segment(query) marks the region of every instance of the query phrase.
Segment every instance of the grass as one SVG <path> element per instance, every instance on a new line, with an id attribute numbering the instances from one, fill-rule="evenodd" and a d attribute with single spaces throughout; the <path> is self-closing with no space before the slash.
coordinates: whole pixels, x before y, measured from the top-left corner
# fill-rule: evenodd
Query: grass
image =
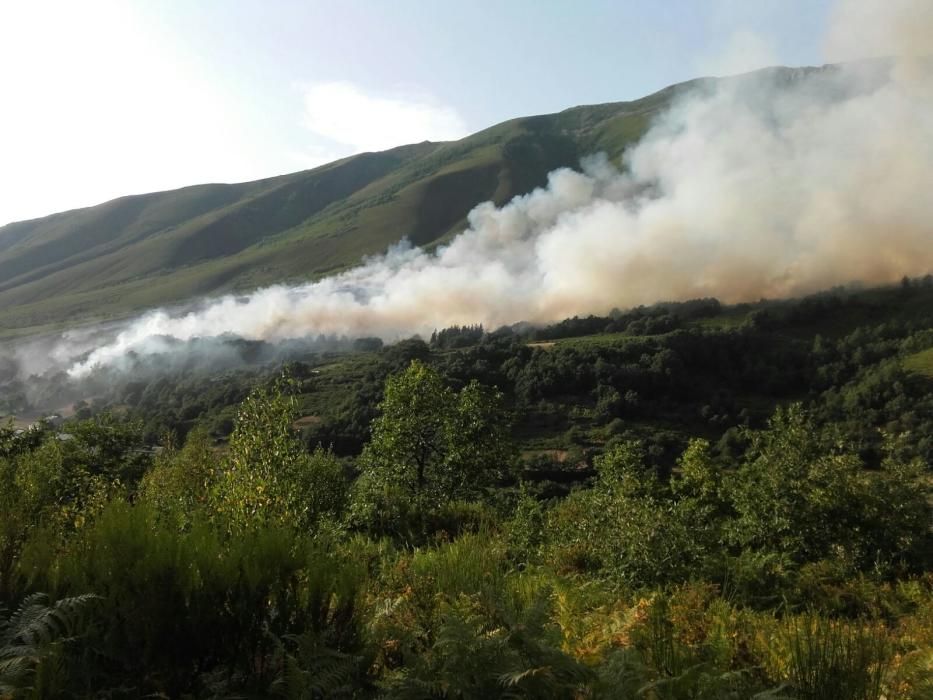
<path id="1" fill-rule="evenodd" d="M 636 340 L 641 339 L 647 336 L 636 336 L 628 334 L 624 332 L 611 333 L 587 335 L 561 339 L 552 342 L 564 346 L 572 346 L 613 345 L 622 344 Z"/>
<path id="2" fill-rule="evenodd" d="M 828 619 L 812 613 L 790 621 L 786 635 L 789 649 L 789 680 L 799 696 L 807 700 L 828 700 L 832 698 L 851 698 L 861 700 L 880 700 L 883 696 L 883 682 L 890 663 L 891 651 L 883 629 L 864 620 L 854 624 Z"/>
<path id="3" fill-rule="evenodd" d="M 748 313 L 744 311 L 736 312 L 730 312 L 719 314 L 719 315 L 701 318 L 691 322 L 695 327 L 713 330 L 726 330 L 739 327 L 746 321 Z"/>
<path id="4" fill-rule="evenodd" d="M 933 379 L 933 348 L 918 352 L 905 358 L 903 361 L 904 368 L 911 372 Z"/>

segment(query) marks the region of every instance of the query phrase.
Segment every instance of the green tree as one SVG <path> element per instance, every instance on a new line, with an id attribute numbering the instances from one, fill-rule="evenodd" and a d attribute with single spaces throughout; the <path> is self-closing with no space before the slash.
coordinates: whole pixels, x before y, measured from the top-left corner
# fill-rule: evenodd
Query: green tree
<path id="1" fill-rule="evenodd" d="M 182 449 L 177 450 L 168 445 L 150 470 L 144 476 L 139 489 L 140 500 L 151 504 L 160 515 L 184 529 L 190 525 L 196 509 L 207 504 L 211 491 L 217 484 L 219 459 L 206 429 L 199 427 L 190 432 Z"/>
<path id="2" fill-rule="evenodd" d="M 752 434 L 748 456 L 735 475 L 729 493 L 737 517 L 732 524 L 732 541 L 741 547 L 784 554 L 800 563 L 831 557 L 862 570 L 893 564 L 923 569 L 924 552 L 930 551 L 928 487 L 924 479 L 924 467 L 919 459 L 905 460 L 896 456 L 900 451 L 893 437 L 885 442 L 886 455 L 879 470 L 866 470 L 853 445 L 820 428 L 798 404 L 776 412 L 767 430 Z"/>
<path id="3" fill-rule="evenodd" d="M 473 381 L 457 393 L 448 388 L 435 370 L 416 360 L 404 371 L 387 379 L 380 416 L 373 422 L 372 438 L 365 448 L 360 461 L 364 471 L 356 490 L 356 509 L 358 513 L 376 508 L 377 499 L 409 499 L 421 509 L 435 507 L 454 499 L 476 497 L 513 458 L 509 422 L 501 392 Z"/>
<path id="4" fill-rule="evenodd" d="M 0 435 L 0 598 L 9 592 L 15 566 L 24 542 L 30 534 L 41 528 L 56 539 L 85 526 L 110 498 L 124 491 L 123 485 L 114 475 L 118 470 L 103 472 L 92 466 L 101 464 L 103 449 L 98 449 L 92 438 L 63 441 L 50 431 L 39 428 L 12 437 Z"/>
<path id="5" fill-rule="evenodd" d="M 216 509 L 225 517 L 230 528 L 236 530 L 266 524 L 282 524 L 311 527 L 324 516 L 338 514 L 342 509 L 347 485 L 341 465 L 331 451 L 320 448 L 308 455 L 293 426 L 296 410 L 295 399 L 285 391 L 286 386 L 281 382 L 274 385 L 255 389 L 240 406 L 226 459 L 220 473 L 214 495 Z"/>
<path id="6" fill-rule="evenodd" d="M 557 549 L 553 554 L 571 568 L 600 568 L 612 578 L 634 587 L 660 585 L 686 580 L 695 574 L 707 553 L 708 544 L 713 537 L 712 525 L 699 520 L 711 512 L 706 502 L 715 498 L 706 485 L 708 466 L 707 446 L 701 442 L 694 443 L 681 460 L 691 475 L 675 495 L 648 464 L 643 444 L 629 441 L 617 445 L 595 460 L 598 478 L 593 488 L 574 492 L 549 514 L 549 530 L 553 533 Z"/>
<path id="7" fill-rule="evenodd" d="M 95 475 L 129 484 L 136 484 L 151 464 L 151 458 L 145 442 L 141 423 L 105 412 L 93 418 L 69 424 L 67 430 L 73 439 L 66 443 L 69 459 Z"/>
<path id="8" fill-rule="evenodd" d="M 39 526 L 49 511 L 61 498 L 64 480 L 59 446 L 53 442 L 41 447 L 6 458 L 0 458 L 0 600 L 9 593 L 14 568 L 22 546 L 29 532 Z"/>
<path id="9" fill-rule="evenodd" d="M 768 429 L 752 434 L 750 448 L 733 481 L 730 496 L 738 517 L 733 524 L 732 538 L 740 547 L 785 553 L 798 562 L 817 560 L 851 543 L 857 530 L 862 482 L 860 460 L 844 446 L 823 435 L 799 404 L 785 409 L 778 409 L 770 421 Z"/>

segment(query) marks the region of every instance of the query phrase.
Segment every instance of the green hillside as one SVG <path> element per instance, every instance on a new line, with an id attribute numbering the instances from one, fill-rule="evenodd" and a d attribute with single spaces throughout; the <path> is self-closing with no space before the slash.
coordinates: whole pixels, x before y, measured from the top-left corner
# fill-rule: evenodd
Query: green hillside
<path id="1" fill-rule="evenodd" d="M 0 227 L 0 337 L 21 336 L 85 320 L 112 318 L 200 296 L 246 290 L 272 283 L 305 280 L 343 269 L 407 236 L 416 245 L 429 245 L 464 228 L 466 214 L 482 200 L 501 204 L 544 183 L 548 172 L 560 166 L 576 166 L 582 156 L 602 150 L 615 158 L 645 133 L 653 117 L 666 108 L 676 94 L 706 82 L 702 80 L 673 86 L 640 100 L 574 108 L 554 114 L 513 119 L 454 142 L 413 144 L 378 153 L 361 154 L 303 172 L 240 184 L 206 184 L 173 191 L 125 197 L 104 204 Z M 772 69 L 762 74 L 769 79 L 795 79 L 800 69 Z"/>

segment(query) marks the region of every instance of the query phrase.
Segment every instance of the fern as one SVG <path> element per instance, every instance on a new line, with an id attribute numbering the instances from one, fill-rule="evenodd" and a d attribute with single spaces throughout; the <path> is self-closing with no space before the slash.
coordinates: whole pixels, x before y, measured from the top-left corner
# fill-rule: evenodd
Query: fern
<path id="1" fill-rule="evenodd" d="M 272 693 L 290 700 L 315 700 L 319 698 L 329 698 L 352 697 L 359 684 L 360 657 L 333 649 L 324 644 L 318 634 L 309 631 L 299 635 L 288 635 L 277 644 L 281 662 L 281 670 L 271 686 Z"/>
<path id="2" fill-rule="evenodd" d="M 691 666 L 678 675 L 663 677 L 642 687 L 638 692 L 638 697 L 653 698 L 660 700 L 686 700 L 691 699 L 718 700 L 791 700 L 790 696 L 784 695 L 781 687 L 755 692 L 753 681 L 749 678 L 747 670 L 739 670 L 719 672 L 702 663 Z"/>
<path id="3" fill-rule="evenodd" d="M 30 688 L 30 683 L 40 665 L 52 659 L 62 644 L 74 638 L 86 622 L 86 614 L 92 603 L 100 600 L 98 596 L 89 594 L 62 599 L 50 605 L 48 597 L 40 592 L 27 597 L 13 614 L 7 620 L 5 610 L 0 609 L 0 696 L 17 696 Z"/>
<path id="4" fill-rule="evenodd" d="M 433 642 L 424 652 L 408 660 L 409 666 L 397 672 L 383 683 L 386 698 L 402 700 L 440 698 L 452 700 L 477 700 L 489 698 L 577 698 L 594 675 L 591 671 L 558 648 L 549 625 L 548 596 L 546 590 L 527 606 L 516 610 L 506 603 L 491 609 L 484 604 L 480 596 L 462 594 L 442 604 Z"/>

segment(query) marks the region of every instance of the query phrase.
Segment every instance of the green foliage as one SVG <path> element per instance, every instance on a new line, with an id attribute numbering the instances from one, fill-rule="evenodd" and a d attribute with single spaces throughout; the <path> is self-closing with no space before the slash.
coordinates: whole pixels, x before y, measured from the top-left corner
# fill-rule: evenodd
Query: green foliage
<path id="1" fill-rule="evenodd" d="M 591 677 L 592 672 L 554 645 L 556 638 L 549 617 L 549 604 L 546 596 L 537 598 L 531 605 L 517 613 L 498 608 L 491 612 L 476 596 L 461 594 L 441 604 L 432 643 L 409 667 L 391 676 L 383 685 L 386 698 L 460 698 L 464 699 L 499 698 L 575 698 Z"/>
<path id="2" fill-rule="evenodd" d="M 929 378 L 933 378 L 933 347 L 916 353 L 904 359 L 903 364 L 905 369 L 922 375 Z"/>
<path id="3" fill-rule="evenodd" d="M 384 400 L 380 405 L 381 415 L 373 424 L 373 439 L 360 459 L 370 478 L 379 482 L 396 485 L 406 493 L 436 499 L 447 497 L 454 477 L 446 468 L 446 447 L 451 436 L 448 432 L 448 418 L 453 401 L 453 394 L 444 384 L 437 372 L 417 361 L 413 361 L 407 370 L 387 380 Z"/>
<path id="4" fill-rule="evenodd" d="M 359 459 L 363 472 L 355 487 L 352 511 L 355 523 L 380 529 L 401 527 L 406 519 L 405 509 L 409 503 L 418 513 L 436 510 L 453 499 L 475 497 L 512 463 L 513 455 L 509 433 L 509 423 L 500 393 L 472 381 L 457 394 L 446 387 L 437 371 L 416 360 L 404 371 L 387 379 L 380 416 L 374 421 L 372 439 Z"/>
<path id="5" fill-rule="evenodd" d="M 691 520 L 698 514 L 694 501 L 675 501 L 668 490 L 646 466 L 645 454 L 639 443 L 623 443 L 596 460 L 596 467 L 599 477 L 593 489 L 575 493 L 554 511 L 550 524 L 556 534 L 555 541 L 558 551 L 570 551 L 585 566 L 597 566 L 618 580 L 632 586 L 648 586 L 689 578 L 697 569 L 704 551 L 705 523 Z"/>
<path id="6" fill-rule="evenodd" d="M 0 596 L 10 593 L 15 564 L 24 541 L 35 531 L 43 529 L 60 536 L 84 526 L 111 497 L 124 491 L 119 477 L 126 474 L 121 457 L 134 471 L 138 462 L 132 452 L 135 439 L 125 440 L 134 434 L 133 429 L 109 431 L 109 418 L 102 425 L 91 421 L 80 424 L 81 437 L 64 442 L 50 431 L 29 431 L 24 438 L 18 438 L 13 445 L 8 441 L 7 458 L 0 457 L 0 534 Z M 96 439 L 102 439 L 103 443 L 99 448 Z"/>
<path id="7" fill-rule="evenodd" d="M 113 480 L 119 480 L 129 484 L 135 484 L 150 465 L 150 457 L 143 438 L 142 427 L 137 421 L 125 420 L 109 412 L 105 412 L 91 419 L 78 421 L 69 425 L 68 430 L 72 438 L 65 443 L 70 457 L 81 464 L 88 472 Z"/>
<path id="8" fill-rule="evenodd" d="M 931 537 L 928 526 L 931 511 L 923 468 L 917 459 L 906 462 L 896 456 L 896 444 L 891 444 L 879 470 L 867 472 L 858 457 L 816 427 L 810 415 L 797 405 L 778 410 L 766 430 L 748 432 L 750 446 L 745 459 L 734 472 L 726 472 L 715 462 L 707 441 L 692 441 L 680 459 L 678 472 L 665 485 L 650 467 L 640 445 L 623 442 L 595 460 L 598 477 L 593 489 L 576 492 L 559 505 L 550 516 L 553 555 L 570 570 L 598 569 L 629 586 L 661 585 L 704 575 L 764 604 L 769 586 L 788 586 L 794 570 L 805 564 L 830 559 L 845 571 L 871 571 L 882 576 L 905 571 L 922 572 L 929 562 Z"/>
<path id="9" fill-rule="evenodd" d="M 47 428 L 42 424 L 34 425 L 23 431 L 17 431 L 11 419 L 4 425 L 0 425 L 0 458 L 9 459 L 34 449 L 43 441 L 47 434 Z"/>
<path id="10" fill-rule="evenodd" d="M 0 427 L 0 600 L 10 609 L 54 609 L 30 594 L 47 590 L 54 599 L 100 593 L 79 636 L 55 623 L 28 648 L 4 640 L 0 658 L 12 659 L 4 693 L 37 697 L 320 697 L 817 698 L 929 698 L 933 642 L 929 468 L 933 408 L 927 379 L 902 369 L 900 361 L 930 346 L 925 291 L 910 286 L 913 310 L 902 324 L 888 290 L 726 309 L 728 323 L 707 325 L 686 308 L 643 309 L 556 324 L 557 345 L 531 348 L 523 330 L 446 332 L 443 345 L 470 345 L 437 353 L 417 338 L 375 353 L 321 357 L 292 366 L 292 384 L 262 385 L 237 412 L 232 406 L 273 369 L 131 382 L 117 393 L 146 419 L 147 430 L 117 414 L 66 424 L 63 436 L 47 425 L 25 432 Z M 229 445 L 192 426 L 199 409 L 217 403 L 236 425 Z M 188 435 L 184 447 L 153 454 L 142 438 L 164 423 Z M 513 471 L 506 403 L 514 410 L 529 462 Z M 385 379 L 393 371 L 364 458 L 350 463 L 366 440 Z M 352 488 L 354 529 L 346 529 L 344 501 Z M 766 311 L 755 328 L 740 323 L 755 308 Z M 579 327 L 596 334 L 584 343 L 565 336 Z M 345 461 L 318 447 L 333 442 Z M 700 299 L 702 313 L 720 312 Z"/>
<path id="11" fill-rule="evenodd" d="M 216 485 L 214 497 L 215 506 L 229 526 L 236 532 L 263 524 L 286 524 L 308 529 L 327 516 L 338 516 L 343 508 L 346 481 L 340 463 L 332 453 L 319 447 L 309 456 L 292 426 L 296 413 L 294 398 L 286 394 L 282 386 L 258 387 L 241 405 L 227 455 Z"/>
<path id="12" fill-rule="evenodd" d="M 483 594 L 486 600 L 497 595 L 503 586 L 506 569 L 505 557 L 501 547 L 496 546 L 485 537 L 478 535 L 464 535 L 454 541 L 434 548 L 416 551 L 411 559 L 411 571 L 416 578 L 429 581 L 432 589 L 453 598 L 462 593 Z"/>
<path id="13" fill-rule="evenodd" d="M 532 496 L 526 484 L 522 483 L 512 517 L 507 523 L 508 542 L 510 555 L 518 562 L 525 564 L 537 561 L 540 550 L 545 541 L 546 514 L 543 506 L 539 500 Z"/>
<path id="14" fill-rule="evenodd" d="M 92 594 L 60 599 L 51 604 L 47 596 L 38 592 L 28 596 L 8 618 L 0 606 L 0 697 L 9 698 L 32 697 L 46 697 L 59 694 L 65 690 L 60 663 L 65 644 L 71 641 L 86 627 L 89 610 L 100 598 Z"/>
<path id="15" fill-rule="evenodd" d="M 260 686 L 273 681 L 282 658 L 276 640 L 305 632 L 315 635 L 321 644 L 339 653 L 356 651 L 359 637 L 355 600 L 366 574 L 352 562 L 346 562 L 289 528 L 268 526 L 249 530 L 227 539 L 206 521 L 194 519 L 184 533 L 145 505 L 114 502 L 89 526 L 69 541 L 64 550 L 49 552 L 36 543 L 38 551 L 25 554 L 23 562 L 29 580 L 65 595 L 94 590 L 104 598 L 88 646 L 110 666 L 111 682 L 119 680 L 143 692 L 162 691 L 174 696 L 196 683 L 200 672 L 221 668 L 246 674 L 239 683 Z M 90 668 L 82 680 L 91 687 L 101 687 L 100 668 Z"/>
<path id="16" fill-rule="evenodd" d="M 769 429 L 755 434 L 750 451 L 754 457 L 740 468 L 734 485 L 733 498 L 738 516 L 735 523 L 734 536 L 742 547 L 782 551 L 799 561 L 815 559 L 827 555 L 834 545 L 842 543 L 850 534 L 852 507 L 858 498 L 860 464 L 856 456 L 837 451 L 815 429 L 798 405 L 786 410 L 779 409 L 769 425 Z"/>
<path id="17" fill-rule="evenodd" d="M 790 620 L 786 625 L 785 636 L 789 651 L 788 679 L 797 696 L 802 700 L 879 700 L 885 696 L 884 681 L 892 653 L 885 631 L 874 624 L 865 621 L 855 624 L 826 619 L 817 614 L 810 613 Z"/>
<path id="18" fill-rule="evenodd" d="M 798 562 L 813 561 L 832 555 L 860 569 L 898 565 L 914 566 L 923 565 L 923 551 L 929 544 L 929 536 L 921 523 L 929 521 L 930 510 L 920 464 L 916 461 L 905 463 L 893 457 L 886 458 L 880 472 L 866 472 L 858 457 L 823 433 L 799 405 L 777 411 L 767 430 L 753 434 L 748 458 L 735 474 L 729 494 L 737 516 L 731 527 L 731 537 L 740 547 L 781 553 Z"/>
<path id="19" fill-rule="evenodd" d="M 310 700 L 318 698 L 349 698 L 358 697 L 360 688 L 368 685 L 361 657 L 334 649 L 323 643 L 319 634 L 309 630 L 297 635 L 289 635 L 283 640 L 279 650 L 281 657 L 281 671 L 270 686 L 273 694 L 292 700 Z"/>
<path id="20" fill-rule="evenodd" d="M 181 451 L 167 446 L 141 481 L 138 496 L 140 501 L 149 504 L 163 517 L 177 524 L 180 529 L 188 528 L 199 509 L 207 505 L 212 491 L 216 487 L 219 469 L 219 458 L 214 449 L 207 431 L 202 428 L 190 432 Z"/>
<path id="21" fill-rule="evenodd" d="M 749 669 L 733 669 L 720 648 L 720 639 L 708 638 L 702 646 L 688 643 L 685 639 L 684 621 L 675 618 L 685 613 L 676 593 L 670 597 L 662 595 L 656 596 L 647 607 L 646 619 L 633 633 L 633 650 L 637 654 L 628 658 L 629 673 L 640 671 L 642 685 L 631 697 L 655 698 L 659 700 L 684 700 L 695 698 L 722 700 L 759 699 L 781 697 L 777 689 L 764 689 L 762 681 Z M 614 664 L 607 664 L 611 670 Z"/>

